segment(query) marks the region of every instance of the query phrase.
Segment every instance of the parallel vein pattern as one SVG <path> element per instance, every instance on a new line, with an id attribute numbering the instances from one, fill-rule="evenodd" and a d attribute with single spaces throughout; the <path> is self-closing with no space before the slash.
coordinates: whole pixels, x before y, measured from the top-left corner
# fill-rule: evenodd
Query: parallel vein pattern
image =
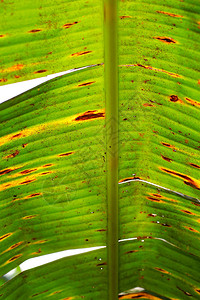
<path id="1" fill-rule="evenodd" d="M 200 199 L 200 188 L 199 171 L 200 165 L 199 142 L 200 96 L 199 85 L 200 81 L 199 64 L 200 53 L 199 40 L 199 18 L 200 6 L 198 1 L 155 1 L 120 1 L 119 21 L 120 81 L 119 89 L 120 93 L 120 167 L 119 182 L 125 182 L 131 179 L 142 180 L 120 184 L 120 239 L 126 239 L 136 237 L 136 241 L 124 242 L 120 249 L 121 267 L 120 292 L 131 289 L 135 286 L 140 286 L 150 292 L 152 298 L 144 295 L 140 298 L 151 299 L 177 299 L 200 299 L 200 286 L 198 272 L 200 265 L 199 249 L 200 245 L 200 215 L 198 202 L 169 193 L 155 186 L 148 185 L 145 181 L 150 182 L 195 198 Z M 152 297 L 157 292 L 157 298 Z M 125 299 L 132 299 L 127 295 Z"/>

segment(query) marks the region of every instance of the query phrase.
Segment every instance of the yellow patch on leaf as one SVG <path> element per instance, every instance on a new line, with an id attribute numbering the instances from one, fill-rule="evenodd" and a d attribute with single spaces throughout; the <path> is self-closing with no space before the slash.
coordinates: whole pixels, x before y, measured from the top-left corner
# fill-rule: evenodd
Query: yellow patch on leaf
<path id="1" fill-rule="evenodd" d="M 33 135 L 37 135 L 48 129 L 53 129 L 63 125 L 67 126 L 68 125 L 72 125 L 74 121 L 88 121 L 99 118 L 105 118 L 105 109 L 99 109 L 97 110 L 89 111 L 81 113 L 67 117 L 59 119 L 53 121 L 49 121 L 45 123 L 36 125 L 28 128 L 26 128 L 18 132 L 7 135 L 0 138 L 0 146 L 5 144 L 13 140 L 13 139 L 17 139 L 22 138 Z"/>

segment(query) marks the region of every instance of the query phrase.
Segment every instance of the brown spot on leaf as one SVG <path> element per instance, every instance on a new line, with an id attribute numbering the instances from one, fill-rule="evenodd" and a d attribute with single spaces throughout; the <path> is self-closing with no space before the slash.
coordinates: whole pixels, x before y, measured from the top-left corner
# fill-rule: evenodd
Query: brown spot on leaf
<path id="1" fill-rule="evenodd" d="M 122 300 L 125 299 L 123 300 L 128 299 L 142 299 L 157 300 L 162 300 L 161 298 L 154 296 L 145 292 L 142 292 L 138 293 L 133 293 L 127 294 L 127 293 L 123 295 L 120 295 L 119 294 L 118 299 Z"/>
<path id="2" fill-rule="evenodd" d="M 174 95 L 171 95 L 170 97 L 170 101 L 173 102 L 177 102 L 179 100 L 178 96 Z"/>
<path id="3" fill-rule="evenodd" d="M 93 51 L 82 51 L 80 52 L 79 52 L 71 54 L 71 56 L 79 56 L 91 53 Z"/>
<path id="4" fill-rule="evenodd" d="M 160 202 L 164 202 L 163 201 L 159 199 L 154 197 L 149 197 L 148 195 L 147 199 L 153 201 L 162 203 Z"/>
<path id="5" fill-rule="evenodd" d="M 42 253 L 40 252 L 42 252 L 41 249 L 37 249 L 39 250 L 30 254 L 35 255 Z"/>
<path id="6" fill-rule="evenodd" d="M 6 35 L 1 34 L 0 37 L 1 38 L 5 37 Z"/>
<path id="7" fill-rule="evenodd" d="M 14 233 L 6 233 L 8 234 L 4 234 L 4 235 L 0 237 L 0 242 L 12 235 Z"/>
<path id="8" fill-rule="evenodd" d="M 198 288 L 194 290 L 199 294 L 200 294 L 200 289 Z"/>
<path id="9" fill-rule="evenodd" d="M 190 186 L 196 189 L 200 190 L 200 184 L 199 180 L 197 180 L 184 174 L 171 170 L 164 168 L 160 167 L 161 170 L 169 174 L 183 179 L 187 181 L 183 181 L 185 184 Z"/>
<path id="10" fill-rule="evenodd" d="M 191 294 L 183 290 L 179 287 L 178 286 L 176 287 L 186 295 L 189 296 L 193 296 Z"/>
<path id="11" fill-rule="evenodd" d="M 162 158 L 167 161 L 170 162 L 173 160 L 169 158 L 162 155 L 161 156 Z"/>
<path id="12" fill-rule="evenodd" d="M 42 193 L 34 193 L 32 194 L 27 196 L 27 198 L 30 198 L 42 195 Z"/>
<path id="13" fill-rule="evenodd" d="M 82 114 L 75 118 L 75 121 L 83 121 L 92 119 L 101 118 L 105 118 L 105 112 L 99 112 L 96 110 L 92 110 L 94 111 L 88 111 Z"/>
<path id="14" fill-rule="evenodd" d="M 9 155 L 4 157 L 4 159 L 7 159 L 16 157 L 19 153 L 19 152 L 17 149 L 15 152 Z"/>
<path id="15" fill-rule="evenodd" d="M 78 87 L 87 86 L 92 84 L 96 82 L 97 81 L 91 81 L 93 82 L 89 82 L 83 83 L 78 85 Z"/>
<path id="16" fill-rule="evenodd" d="M 173 43 L 177 43 L 175 40 L 169 37 L 153 37 L 156 39 L 168 44 Z"/>
<path id="17" fill-rule="evenodd" d="M 130 177 L 123 179 L 119 180 L 118 184 L 119 183 L 125 182 L 131 180 L 132 180 L 136 179 L 134 180 L 138 179 L 142 179 L 139 177 Z"/>
<path id="18" fill-rule="evenodd" d="M 0 171 L 0 175 L 4 175 L 9 173 L 13 171 L 19 169 L 17 168 L 10 169 L 9 167 L 9 169 L 5 169 Z"/>
<path id="19" fill-rule="evenodd" d="M 199 233 L 200 232 L 195 229 L 191 227 L 184 226 L 185 228 L 193 232 Z"/>
<path id="20" fill-rule="evenodd" d="M 183 18 L 183 16 L 182 15 L 178 15 L 173 13 L 161 11 L 155 11 L 158 13 L 165 14 L 169 16 L 174 17 Z"/>
<path id="21" fill-rule="evenodd" d="M 194 100 L 187 98 L 185 98 L 187 102 L 188 102 L 192 105 L 198 107 L 200 107 L 200 102 L 198 102 Z"/>
<path id="22" fill-rule="evenodd" d="M 105 262 L 101 263 L 100 263 L 95 266 L 98 266 L 107 265 L 107 263 Z"/>
<path id="23" fill-rule="evenodd" d="M 43 166 L 44 168 L 52 166 L 54 164 L 46 164 Z"/>
<path id="24" fill-rule="evenodd" d="M 138 252 L 140 250 L 132 250 L 125 252 L 125 254 L 128 254 Z"/>
<path id="25" fill-rule="evenodd" d="M 162 195 L 158 194 L 151 194 L 154 196 L 160 198 L 162 198 Z"/>
<path id="26" fill-rule="evenodd" d="M 25 181 L 20 183 L 21 185 L 25 184 L 29 184 L 37 179 L 29 179 L 31 180 L 27 180 Z"/>
<path id="27" fill-rule="evenodd" d="M 120 19 L 131 18 L 133 17 L 130 16 L 120 16 Z"/>
<path id="28" fill-rule="evenodd" d="M 168 143 L 162 142 L 161 143 L 162 145 L 169 148 L 176 149 L 175 146 L 172 145 Z"/>
<path id="29" fill-rule="evenodd" d="M 63 153 L 58 155 L 59 157 L 63 157 L 68 156 L 74 153 L 75 152 L 66 152 L 68 153 Z"/>
<path id="30" fill-rule="evenodd" d="M 24 148 L 29 144 L 22 144 L 22 147 Z"/>
<path id="31" fill-rule="evenodd" d="M 23 243 L 22 241 L 19 242 L 11 246 L 10 249 L 13 249 L 17 247 Z"/>
<path id="32" fill-rule="evenodd" d="M 42 31 L 41 29 L 33 29 L 28 32 L 30 33 L 36 33 Z"/>
<path id="33" fill-rule="evenodd" d="M 141 104 L 145 107 L 154 107 L 154 105 L 149 103 L 148 103 Z"/>
<path id="34" fill-rule="evenodd" d="M 139 64 L 136 64 L 132 65 L 126 65 L 129 66 L 134 66 L 143 67 L 141 68 L 152 70 L 158 72 L 162 72 L 170 76 L 177 78 L 181 78 L 182 76 L 178 74 L 166 71 L 166 70 L 156 68 L 151 66 L 147 66 Z"/>
<path id="35" fill-rule="evenodd" d="M 100 230 L 95 230 L 98 232 L 108 231 L 105 229 L 98 229 Z"/>
<path id="36" fill-rule="evenodd" d="M 12 139 L 18 138 L 22 136 L 22 133 L 19 133 L 14 135 L 9 139 L 13 140 Z"/>
<path id="37" fill-rule="evenodd" d="M 20 219 L 26 220 L 27 219 L 31 219 L 37 217 L 39 215 L 31 215 L 23 217 Z"/>
<path id="38" fill-rule="evenodd" d="M 155 271 L 156 270 L 163 273 L 167 274 L 171 274 L 169 272 L 161 268 L 155 267 Z"/>
<path id="39" fill-rule="evenodd" d="M 193 167 L 198 168 L 200 168 L 200 166 L 196 164 L 192 163 L 188 163 Z"/>
<path id="40" fill-rule="evenodd" d="M 28 169 L 26 170 L 22 171 L 19 173 L 23 175 L 31 173 L 37 170 L 38 169 Z"/>
<path id="41" fill-rule="evenodd" d="M 17 259 L 23 255 L 21 254 L 17 254 L 19 255 L 16 255 L 8 260 L 6 263 L 6 264 L 11 262 Z"/>
<path id="42" fill-rule="evenodd" d="M 0 82 L 7 82 L 7 79 L 6 78 L 2 78 L 1 77 Z"/>
<path id="43" fill-rule="evenodd" d="M 76 22 L 68 23 L 64 24 L 63 27 L 67 29 L 68 28 L 69 28 L 74 25 L 80 22 L 74 21 Z"/>
<path id="44" fill-rule="evenodd" d="M 42 70 L 35 71 L 34 73 L 43 73 L 48 71 L 46 69 L 42 69 Z"/>
<path id="45" fill-rule="evenodd" d="M 4 251 L 1 253 L 4 253 L 10 251 L 11 251 L 11 250 L 16 248 L 22 244 L 23 244 L 23 241 L 21 241 L 19 242 L 15 244 L 14 244 Z"/>
<path id="46" fill-rule="evenodd" d="M 42 175 L 47 175 L 53 172 L 49 171 L 48 171 L 46 172 L 41 173 L 38 175 L 44 176 Z"/>
<path id="47" fill-rule="evenodd" d="M 194 215 L 195 215 L 195 214 L 187 210 L 179 210 L 187 214 Z"/>

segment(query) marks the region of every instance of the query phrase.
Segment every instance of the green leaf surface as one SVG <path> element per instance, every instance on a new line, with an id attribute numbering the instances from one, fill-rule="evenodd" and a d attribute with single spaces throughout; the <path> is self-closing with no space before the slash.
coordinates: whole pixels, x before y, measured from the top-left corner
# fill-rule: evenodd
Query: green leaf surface
<path id="1" fill-rule="evenodd" d="M 1 161 L 0 182 L 1 212 L 0 255 L 1 275 L 16 267 L 26 259 L 68 249 L 102 246 L 107 248 L 59 260 L 24 272 L 2 285 L 0 295 L 2 299 L 87 299 L 103 299 L 116 300 L 114 288 L 111 284 L 118 278 L 118 299 L 179 300 L 200 299 L 200 283 L 199 278 L 200 258 L 199 254 L 200 240 L 200 176 L 199 129 L 200 111 L 199 35 L 200 29 L 200 5 L 198 0 L 172 1 L 118 1 L 117 22 L 111 23 L 112 16 L 105 1 L 105 16 L 102 12 L 103 5 L 102 1 L 58 1 L 28 2 L 15 1 L 10 4 L 5 0 L 1 4 L 5 18 L 0 42 L 10 39 L 2 49 L 2 76 L 4 84 L 32 78 L 72 68 L 95 64 L 95 66 L 56 78 L 0 105 L 1 128 L 0 133 Z M 112 34 L 116 28 L 118 35 L 118 50 L 113 46 L 115 38 Z M 113 263 L 119 258 L 119 272 L 115 271 Z M 84 55 L 69 56 L 73 53 L 92 50 Z M 75 21 L 79 21 L 65 29 L 62 24 Z M 20 70 L 10 68 L 19 64 L 26 65 Z M 46 57 L 47 48 L 53 47 L 52 54 Z M 37 32 L 28 32 L 35 28 L 42 28 Z M 39 69 L 48 71 L 35 73 Z M 103 32 L 103 19 L 106 25 Z M 138 291 L 135 287 L 144 288 Z M 83 34 L 86 38 L 81 41 Z"/>
<path id="2" fill-rule="evenodd" d="M 0 2 L 0 44 L 1 50 L 0 73 L 0 84 L 5 84 L 36 78 L 50 74 L 88 65 L 102 63 L 103 59 L 103 6 L 102 1 L 98 0 L 83 1 L 79 0 L 67 1 L 54 1 L 50 0 L 36 1 L 24 1 L 18 0 L 12 1 L 6 0 Z"/>

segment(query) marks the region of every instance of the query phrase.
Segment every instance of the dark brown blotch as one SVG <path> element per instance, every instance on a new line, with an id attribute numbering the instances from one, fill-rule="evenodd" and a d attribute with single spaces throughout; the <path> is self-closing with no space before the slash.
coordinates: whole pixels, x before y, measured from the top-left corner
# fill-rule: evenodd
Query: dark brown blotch
<path id="1" fill-rule="evenodd" d="M 12 233 L 8 233 L 0 237 L 0 241 L 1 241 L 12 235 Z"/>
<path id="2" fill-rule="evenodd" d="M 131 18 L 133 17 L 130 16 L 120 16 L 120 19 Z"/>
<path id="3" fill-rule="evenodd" d="M 147 199 L 153 201 L 157 202 L 161 202 L 161 200 L 157 198 L 151 197 L 148 196 Z"/>
<path id="4" fill-rule="evenodd" d="M 193 167 L 198 168 L 200 169 L 200 166 L 196 164 L 192 163 L 188 163 Z"/>
<path id="5" fill-rule="evenodd" d="M 24 242 L 19 242 L 15 244 L 10 247 L 10 249 L 13 249 L 17 247 L 23 243 Z"/>
<path id="6" fill-rule="evenodd" d="M 42 195 L 42 193 L 34 193 L 30 195 L 27 197 L 30 198 Z"/>
<path id="7" fill-rule="evenodd" d="M 190 186 L 196 189 L 200 190 L 200 189 L 198 185 L 198 183 L 196 183 L 193 179 L 186 175 L 170 170 L 163 168 L 161 168 L 161 170 L 169 174 L 185 179 L 187 181 L 183 181 L 184 183 L 185 184 Z"/>
<path id="8" fill-rule="evenodd" d="M 74 153 L 75 152 L 66 152 L 68 153 L 63 153 L 58 155 L 59 157 L 63 157 L 68 156 Z"/>
<path id="9" fill-rule="evenodd" d="M 17 255 L 16 255 L 8 260 L 8 262 L 11 262 L 17 259 L 23 255 L 21 254 Z"/>
<path id="10" fill-rule="evenodd" d="M 183 212 L 187 214 L 193 215 L 195 214 L 187 210 L 180 210 Z"/>
<path id="11" fill-rule="evenodd" d="M 36 72 L 33 72 L 37 74 L 38 73 L 43 73 L 48 71 L 45 69 L 41 69 L 43 70 L 34 71 Z"/>
<path id="12" fill-rule="evenodd" d="M 16 169 L 5 169 L 1 171 L 0 170 L 0 175 L 4 175 L 9 173 L 15 170 Z"/>
<path id="13" fill-rule="evenodd" d="M 171 162 L 173 160 L 165 156 L 161 155 L 162 159 L 167 160 L 165 161 Z"/>
<path id="14" fill-rule="evenodd" d="M 172 43 L 176 43 L 177 42 L 173 39 L 169 37 L 156 37 L 154 38 L 168 44 Z"/>
<path id="15" fill-rule="evenodd" d="M 167 147 L 172 148 L 174 147 L 168 143 L 162 142 L 162 146 L 163 145 Z"/>
<path id="16" fill-rule="evenodd" d="M 100 230 L 95 230 L 98 232 L 108 231 L 105 229 L 98 229 Z"/>
<path id="17" fill-rule="evenodd" d="M 28 170 L 21 171 L 20 174 L 25 175 L 33 172 L 37 170 L 38 169 L 26 169 Z"/>
<path id="18" fill-rule="evenodd" d="M 83 83 L 78 85 L 79 87 L 91 85 L 92 84 L 96 82 L 94 81 L 90 82 Z"/>
<path id="19" fill-rule="evenodd" d="M 54 164 L 47 164 L 43 165 L 43 168 L 49 167 L 53 165 Z"/>
<path id="20" fill-rule="evenodd" d="M 5 157 L 7 159 L 16 157 L 20 152 L 18 151 L 20 150 L 16 150 L 16 151 L 9 155 Z"/>
<path id="21" fill-rule="evenodd" d="M 107 263 L 105 262 L 101 263 L 100 263 L 95 266 L 100 266 L 107 265 Z"/>
<path id="22" fill-rule="evenodd" d="M 105 118 L 105 114 L 104 112 L 98 113 L 97 114 L 95 109 L 94 111 L 88 111 L 82 114 L 75 118 L 76 121 L 83 121 L 92 119 L 101 118 Z"/>
<path id="23" fill-rule="evenodd" d="M 134 253 L 140 251 L 138 250 L 131 250 L 126 252 L 125 253 L 125 254 L 129 254 Z"/>
<path id="24" fill-rule="evenodd" d="M 170 97 L 170 101 L 173 102 L 177 102 L 179 99 L 177 95 L 171 95 Z"/>
<path id="25" fill-rule="evenodd" d="M 30 184 L 30 183 L 35 181 L 37 179 L 33 179 L 31 180 L 27 180 L 19 184 L 22 184 L 20 185 L 26 184 Z"/>
<path id="26" fill-rule="evenodd" d="M 42 31 L 41 29 L 33 29 L 28 32 L 30 33 L 36 33 Z"/>
<path id="27" fill-rule="evenodd" d="M 176 287 L 186 295 L 188 296 L 192 296 L 190 293 L 183 290 L 179 287 L 178 286 Z"/>
<path id="28" fill-rule="evenodd" d="M 64 24 L 63 27 L 67 29 L 68 28 L 69 28 L 74 25 L 80 22 L 74 21 L 76 22 L 68 23 Z"/>
<path id="29" fill-rule="evenodd" d="M 79 56 L 88 54 L 92 52 L 93 51 L 83 51 L 79 52 L 71 54 L 71 56 Z"/>
<path id="30" fill-rule="evenodd" d="M 0 82 L 6 82 L 9 81 L 5 78 L 2 78 L 1 77 Z"/>
<path id="31" fill-rule="evenodd" d="M 20 138 L 18 137 L 22 136 L 22 133 L 17 133 L 19 134 L 16 134 L 11 137 L 11 140 L 15 138 Z"/>

